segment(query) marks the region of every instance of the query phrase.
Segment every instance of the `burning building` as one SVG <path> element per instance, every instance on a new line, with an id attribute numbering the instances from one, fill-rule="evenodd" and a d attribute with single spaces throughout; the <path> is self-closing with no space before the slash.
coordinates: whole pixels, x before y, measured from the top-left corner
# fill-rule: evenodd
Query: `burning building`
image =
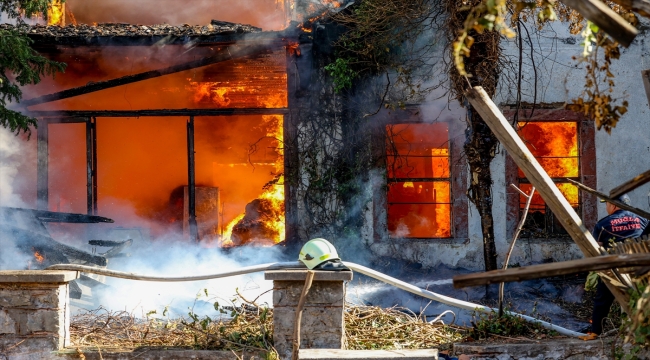
<path id="1" fill-rule="evenodd" d="M 152 24 L 161 19 L 113 8 L 92 8 L 74 0 L 53 7 L 49 19 L 63 26 L 32 25 L 28 30 L 36 49 L 47 57 L 68 63 L 66 72 L 27 89 L 20 109 L 40 120 L 35 139 L 28 142 L 38 157 L 20 166 L 24 203 L 38 209 L 103 216 L 116 220 L 110 234 L 181 234 L 186 241 L 197 241 L 209 246 L 270 245 L 282 242 L 297 244 L 317 235 L 329 238 L 351 256 L 399 257 L 428 267 L 443 264 L 473 269 L 482 268 L 482 238 L 478 216 L 467 198 L 468 174 L 463 152 L 466 111 L 459 104 L 444 97 L 405 106 L 402 110 L 380 111 L 361 89 L 339 95 L 324 67 L 336 57 L 332 46 L 344 29 L 326 18 L 310 18 L 308 14 L 323 14 L 322 7 L 341 9 L 346 5 L 328 1 L 269 2 L 276 12 L 271 32 L 261 30 L 263 11 L 250 12 L 254 26 L 245 24 L 246 9 L 225 9 L 224 18 L 214 20 L 212 14 L 194 14 L 204 25 L 138 25 L 138 16 Z M 594 197 L 581 194 L 563 179 L 574 179 L 592 187 L 612 188 L 620 177 L 635 176 L 610 149 L 615 141 L 595 133 L 593 122 L 574 112 L 560 109 L 565 92 L 555 82 L 559 73 L 546 72 L 550 90 L 544 93 L 543 108 L 519 110 L 518 131 L 589 228 L 600 214 Z M 579 257 L 580 253 L 540 198 L 535 196 L 520 246 L 515 250 L 513 262 L 527 263 L 550 259 L 563 260 Z M 496 249 L 505 248 L 519 220 L 525 199 L 508 185 L 513 184 L 528 192 L 531 184 L 502 151 L 492 163 Z M 504 89 L 497 101 L 513 120 L 512 95 Z M 86 229 L 61 228 L 87 237 Z M 637 146 L 645 150 L 647 138 Z"/>

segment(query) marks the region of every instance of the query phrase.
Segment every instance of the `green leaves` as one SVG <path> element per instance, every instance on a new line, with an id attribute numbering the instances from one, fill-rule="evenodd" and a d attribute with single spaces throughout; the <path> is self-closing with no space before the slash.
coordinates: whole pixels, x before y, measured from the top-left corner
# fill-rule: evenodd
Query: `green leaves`
<path id="1" fill-rule="evenodd" d="M 329 64 L 325 68 L 329 75 L 333 77 L 334 80 L 335 90 L 336 93 L 340 93 L 342 90 L 351 88 L 354 80 L 360 75 L 351 68 L 351 60 L 349 59 L 337 58 L 334 62 Z"/>
<path id="2" fill-rule="evenodd" d="M 21 132 L 30 133 L 30 126 L 36 126 L 36 120 L 17 111 L 8 109 L 7 106 L 11 103 L 19 103 L 22 97 L 22 86 L 40 83 L 42 76 L 53 76 L 58 72 L 64 72 L 66 64 L 49 60 L 36 52 L 31 46 L 33 42 L 22 30 L 23 18 L 29 18 L 33 16 L 46 13 L 47 7 L 51 0 L 11 0 L 0 2 L 0 11 L 4 12 L 9 19 L 15 19 L 18 25 L 13 29 L 0 29 L 0 126 L 4 127 L 17 134 Z"/>

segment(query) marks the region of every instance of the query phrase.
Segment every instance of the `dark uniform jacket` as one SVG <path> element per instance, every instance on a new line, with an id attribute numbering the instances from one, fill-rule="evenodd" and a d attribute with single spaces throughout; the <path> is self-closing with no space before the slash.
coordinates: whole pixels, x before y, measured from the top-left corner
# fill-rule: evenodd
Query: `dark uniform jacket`
<path id="1" fill-rule="evenodd" d="M 648 220 L 628 211 L 620 209 L 598 221 L 593 230 L 593 235 L 596 241 L 602 243 L 604 248 L 608 248 L 610 245 L 610 241 L 618 242 L 630 238 L 640 237 L 642 234 L 647 233 L 646 228 L 648 228 Z"/>

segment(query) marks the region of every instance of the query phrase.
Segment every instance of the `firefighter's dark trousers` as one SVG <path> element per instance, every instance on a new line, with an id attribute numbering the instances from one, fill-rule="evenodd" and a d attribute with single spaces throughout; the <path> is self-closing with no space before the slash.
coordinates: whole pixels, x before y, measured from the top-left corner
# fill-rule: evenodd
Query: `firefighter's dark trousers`
<path id="1" fill-rule="evenodd" d="M 609 313 L 611 307 L 615 299 L 614 296 L 607 287 L 603 281 L 599 279 L 597 284 L 596 293 L 594 299 L 594 306 L 592 315 L 592 319 L 591 332 L 597 334 L 601 334 L 603 325 L 603 319 L 607 317 Z"/>

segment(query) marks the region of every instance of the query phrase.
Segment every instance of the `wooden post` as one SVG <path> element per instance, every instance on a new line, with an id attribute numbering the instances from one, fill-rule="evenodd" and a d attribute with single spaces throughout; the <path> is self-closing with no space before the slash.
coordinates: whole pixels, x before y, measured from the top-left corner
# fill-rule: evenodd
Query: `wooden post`
<path id="1" fill-rule="evenodd" d="M 194 128 L 194 116 L 191 115 L 187 123 L 187 144 L 188 166 L 188 223 L 190 238 L 192 242 L 198 242 L 199 240 L 197 223 L 196 218 L 196 202 L 195 165 Z"/>
<path id="2" fill-rule="evenodd" d="M 586 257 L 600 256 L 599 246 L 591 234 L 570 204 L 515 131 L 482 87 L 478 86 L 467 91 L 465 95 L 471 104 L 478 112 L 513 159 L 542 197 L 545 202 L 568 233 Z M 628 296 L 606 281 L 607 286 L 612 292 L 624 310 L 628 307 Z"/>
<path id="3" fill-rule="evenodd" d="M 560 0 L 566 5 L 574 9 L 584 17 L 592 22 L 614 39 L 626 47 L 630 45 L 638 33 L 637 29 L 620 16 L 605 4 L 599 0 Z"/>
<path id="4" fill-rule="evenodd" d="M 37 138 L 37 201 L 36 208 L 39 210 L 48 210 L 48 158 L 49 154 L 48 147 L 48 121 L 44 119 L 38 119 Z"/>
<path id="5" fill-rule="evenodd" d="M 86 121 L 86 163 L 87 185 L 87 214 L 92 216 L 93 212 L 93 198 L 94 200 L 93 191 L 93 143 L 92 145 L 93 139 L 93 124 L 90 117 Z"/>
<path id="6" fill-rule="evenodd" d="M 305 284 L 302 291 L 296 310 L 294 322 L 294 334 L 293 339 L 292 360 L 298 360 L 301 339 L 300 338 L 300 332 L 302 315 L 307 296 L 312 285 L 313 279 L 316 272 L 309 270 L 306 277 Z"/>
<path id="7" fill-rule="evenodd" d="M 93 166 L 92 171 L 93 181 L 92 185 L 93 189 L 93 214 L 96 215 L 98 214 L 98 184 L 97 161 L 97 120 L 94 116 L 92 119 L 92 164 Z"/>
<path id="8" fill-rule="evenodd" d="M 650 107 L 650 69 L 648 70 L 646 70 L 642 71 L 642 77 L 646 94 L 648 99 L 648 104 Z"/>

